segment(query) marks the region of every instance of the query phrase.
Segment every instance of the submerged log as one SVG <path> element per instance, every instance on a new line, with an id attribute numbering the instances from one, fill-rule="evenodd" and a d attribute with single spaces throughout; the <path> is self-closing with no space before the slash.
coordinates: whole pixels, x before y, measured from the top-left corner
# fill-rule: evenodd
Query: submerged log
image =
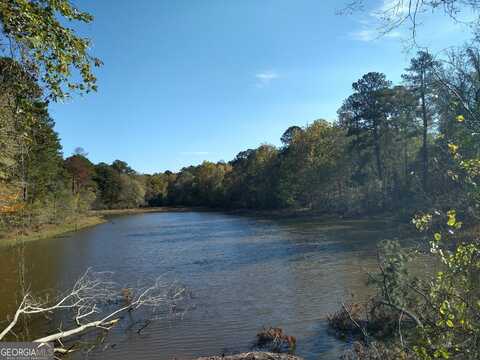
<path id="1" fill-rule="evenodd" d="M 289 354 L 283 353 L 259 352 L 246 352 L 246 353 L 224 356 L 219 356 L 201 357 L 195 360 L 303 360 L 303 358 Z"/>

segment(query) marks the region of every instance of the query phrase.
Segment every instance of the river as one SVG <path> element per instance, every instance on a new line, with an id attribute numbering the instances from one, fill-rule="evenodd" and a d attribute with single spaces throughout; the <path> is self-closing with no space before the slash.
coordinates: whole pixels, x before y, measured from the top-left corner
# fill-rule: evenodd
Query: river
<path id="1" fill-rule="evenodd" d="M 382 239 L 392 239 L 399 234 L 397 225 L 380 221 L 315 220 L 303 218 L 291 219 L 278 219 L 209 212 L 173 212 L 140 214 L 113 218 L 107 223 L 62 237 L 32 242 L 25 247 L 24 254 L 27 264 L 26 277 L 33 293 L 45 288 L 66 289 L 89 268 L 99 271 L 114 271 L 117 282 L 129 284 L 161 275 L 168 280 L 175 280 L 187 286 L 192 292 L 189 309 L 182 318 L 170 318 L 153 323 L 139 335 L 135 332 L 113 331 L 105 344 L 89 354 L 89 359 L 145 359 L 168 360 L 173 358 L 188 359 L 200 356 L 249 350 L 256 333 L 264 326 L 278 326 L 297 338 L 297 354 L 308 360 L 319 359 L 325 360 L 338 359 L 346 345 L 327 333 L 325 316 L 339 308 L 340 301 L 353 292 L 361 298 L 367 296 L 366 271 L 375 267 L 376 243 Z M 15 270 L 19 254 L 18 250 L 0 249 L 0 318 L 4 319 L 15 309 L 14 295 L 18 290 L 18 281 Z"/>

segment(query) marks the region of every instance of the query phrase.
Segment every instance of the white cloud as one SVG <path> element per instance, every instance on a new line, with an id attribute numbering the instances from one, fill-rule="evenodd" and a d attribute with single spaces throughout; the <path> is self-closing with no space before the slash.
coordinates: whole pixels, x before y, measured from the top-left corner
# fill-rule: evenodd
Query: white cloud
<path id="1" fill-rule="evenodd" d="M 368 42 L 376 40 L 383 38 L 399 38 L 403 35 L 398 31 L 395 31 L 389 32 L 383 35 L 378 32 L 377 30 L 368 29 L 364 29 L 354 32 L 352 32 L 349 34 L 352 39 L 359 41 Z"/>
<path id="2" fill-rule="evenodd" d="M 358 41 L 369 42 L 374 40 L 378 37 L 378 33 L 374 30 L 365 29 L 353 32 L 349 34 L 351 38 Z"/>
<path id="3" fill-rule="evenodd" d="M 255 77 L 257 80 L 257 86 L 262 87 L 267 85 L 271 82 L 279 77 L 278 73 L 272 70 L 267 71 L 261 72 L 256 74 Z"/>
<path id="4" fill-rule="evenodd" d="M 182 152 L 179 154 L 183 155 L 187 155 L 200 156 L 207 155 L 210 153 L 207 151 L 188 151 L 186 152 Z"/>

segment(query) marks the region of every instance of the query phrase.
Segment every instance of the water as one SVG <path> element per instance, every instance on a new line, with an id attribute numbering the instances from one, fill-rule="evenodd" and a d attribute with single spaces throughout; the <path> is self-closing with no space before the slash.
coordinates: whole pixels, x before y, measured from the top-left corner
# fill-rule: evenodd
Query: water
<path id="1" fill-rule="evenodd" d="M 346 345 L 327 334 L 326 315 L 338 309 L 341 300 L 353 292 L 361 298 L 367 296 L 369 290 L 365 286 L 366 272 L 375 266 L 376 243 L 382 239 L 392 239 L 399 233 L 396 225 L 384 222 L 360 221 L 327 221 L 300 219 L 273 219 L 204 212 L 154 213 L 117 217 L 105 224 L 64 237 L 28 243 L 24 255 L 27 260 L 27 280 L 33 292 L 46 288 L 61 289 L 67 288 L 90 267 L 97 271 L 114 271 L 116 280 L 125 285 L 162 275 L 169 280 L 178 280 L 193 292 L 192 307 L 182 319 L 168 319 L 151 324 L 140 335 L 135 332 L 114 331 L 108 338 L 107 342 L 88 356 L 95 359 L 189 359 L 194 357 L 249 350 L 256 333 L 264 326 L 278 326 L 297 338 L 297 354 L 307 359 L 338 359 Z M 0 249 L 0 319 L 5 319 L 14 309 L 18 281 L 15 269 L 19 256 L 17 251 Z"/>

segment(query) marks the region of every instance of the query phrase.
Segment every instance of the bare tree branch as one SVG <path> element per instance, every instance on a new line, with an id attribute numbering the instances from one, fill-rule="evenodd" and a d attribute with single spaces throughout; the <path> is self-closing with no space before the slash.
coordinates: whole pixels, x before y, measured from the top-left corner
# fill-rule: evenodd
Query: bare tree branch
<path id="1" fill-rule="evenodd" d="M 0 334 L 0 340 L 12 332 L 19 321 L 23 316 L 57 314 L 66 311 L 70 314 L 73 326 L 68 330 L 62 330 L 50 335 L 32 340 L 36 342 L 59 342 L 61 346 L 57 350 L 63 353 L 71 351 L 64 347 L 61 341 L 92 330 L 109 330 L 120 321 L 122 313 L 133 311 L 143 308 L 149 308 L 153 314 L 163 309 L 170 309 L 175 307 L 176 303 L 184 299 L 187 293 L 184 287 L 166 282 L 159 278 L 154 281 L 153 285 L 140 289 L 123 288 L 111 280 L 113 273 L 94 273 L 89 269 L 81 276 L 70 290 L 52 301 L 45 299 L 37 299 L 29 293 L 25 295 L 17 309 L 12 320 Z"/>
<path id="2" fill-rule="evenodd" d="M 440 12 L 448 17 L 455 23 L 462 24 L 466 26 L 475 27 L 479 24 L 478 12 L 480 9 L 480 0 L 383 0 L 383 5 L 373 10 L 369 10 L 372 18 L 378 22 L 378 31 L 381 36 L 386 35 L 399 28 L 405 25 L 409 27 L 412 43 L 418 47 L 417 40 L 418 27 L 422 24 L 422 20 L 424 16 L 429 15 L 435 12 Z M 353 0 L 346 3 L 341 10 L 337 11 L 337 14 L 344 15 L 349 15 L 360 12 L 365 12 L 368 5 L 378 6 L 378 2 L 363 0 Z M 464 13 L 469 15 L 466 19 L 462 19 L 460 15 Z M 473 14 L 477 15 L 472 18 Z"/>

